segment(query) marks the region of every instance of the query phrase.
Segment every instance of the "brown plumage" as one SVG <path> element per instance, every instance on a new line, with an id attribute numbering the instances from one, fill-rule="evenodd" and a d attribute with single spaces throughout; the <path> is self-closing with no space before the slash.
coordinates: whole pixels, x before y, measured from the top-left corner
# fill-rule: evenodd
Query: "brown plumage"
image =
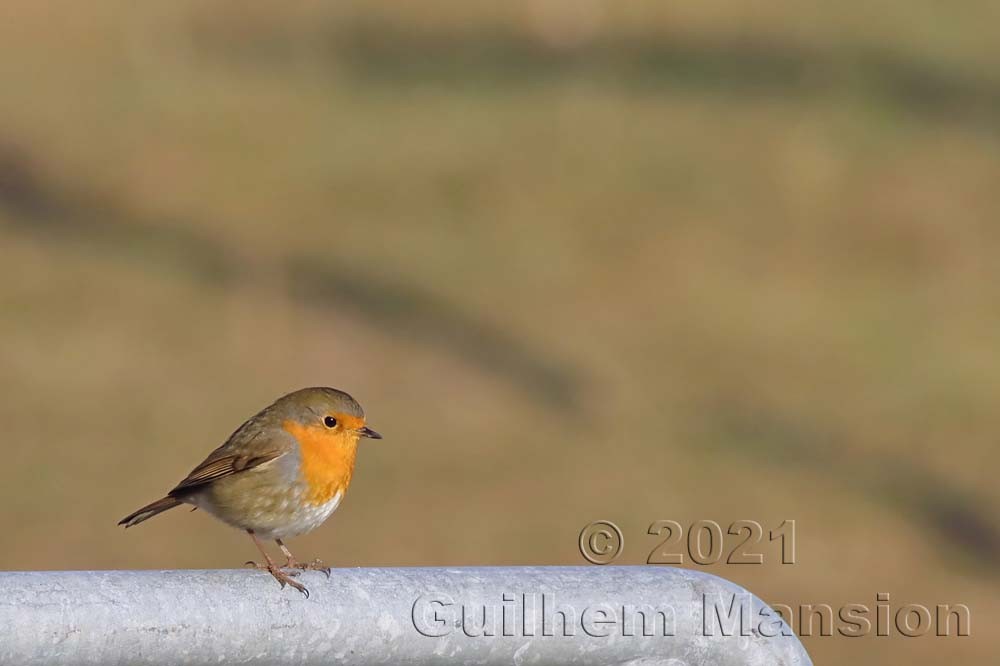
<path id="1" fill-rule="evenodd" d="M 127 528 L 142 522 L 162 512 L 180 505 L 184 502 L 174 497 L 167 496 L 143 507 L 122 519 L 118 524 L 123 525 Z"/>

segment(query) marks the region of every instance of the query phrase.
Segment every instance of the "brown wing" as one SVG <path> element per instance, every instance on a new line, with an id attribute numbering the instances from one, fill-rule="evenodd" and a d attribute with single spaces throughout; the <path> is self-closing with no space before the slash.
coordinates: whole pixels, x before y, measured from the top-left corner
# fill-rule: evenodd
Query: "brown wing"
<path id="1" fill-rule="evenodd" d="M 197 467 L 168 494 L 174 497 L 185 494 L 196 486 L 200 486 L 230 475 L 247 470 L 274 459 L 283 454 L 283 451 L 275 451 L 262 455 L 253 456 L 231 455 L 226 455 L 216 458 L 209 458 Z"/>
<path id="2" fill-rule="evenodd" d="M 248 470 L 274 459 L 284 454 L 289 448 L 287 441 L 267 436 L 264 424 L 259 423 L 259 415 L 245 423 L 231 435 L 227 442 L 214 451 L 201 463 L 190 472 L 168 495 L 172 497 L 183 496 L 199 487 L 225 477 Z"/>

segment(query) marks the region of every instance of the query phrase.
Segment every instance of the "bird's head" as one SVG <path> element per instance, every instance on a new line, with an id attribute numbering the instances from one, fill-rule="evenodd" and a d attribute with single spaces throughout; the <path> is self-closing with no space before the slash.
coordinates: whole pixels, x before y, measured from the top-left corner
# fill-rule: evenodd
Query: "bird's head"
<path id="1" fill-rule="evenodd" d="M 360 438 L 381 439 L 381 435 L 366 425 L 364 411 L 354 398 L 345 392 L 333 388 L 323 387 L 313 387 L 299 390 L 282 397 L 271 406 L 274 416 L 284 429 L 300 440 L 304 435 L 308 439 L 355 446 Z"/>

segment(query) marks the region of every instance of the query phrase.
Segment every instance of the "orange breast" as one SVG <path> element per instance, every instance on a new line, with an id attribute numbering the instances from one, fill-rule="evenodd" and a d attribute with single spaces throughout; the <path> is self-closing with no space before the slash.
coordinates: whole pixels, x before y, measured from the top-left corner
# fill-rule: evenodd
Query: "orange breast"
<path id="1" fill-rule="evenodd" d="M 301 464 L 300 477 L 307 486 L 306 501 L 314 505 L 323 504 L 331 500 L 338 491 L 346 491 L 352 477 L 357 451 L 357 437 L 349 432 L 333 432 L 321 426 L 305 426 L 292 421 L 285 421 L 281 426 L 296 438 L 300 448 Z"/>

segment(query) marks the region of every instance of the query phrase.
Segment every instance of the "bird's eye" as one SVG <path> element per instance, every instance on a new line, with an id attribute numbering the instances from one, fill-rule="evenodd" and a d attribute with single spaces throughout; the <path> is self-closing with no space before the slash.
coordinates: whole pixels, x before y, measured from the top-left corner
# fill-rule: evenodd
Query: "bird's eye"
<path id="1" fill-rule="evenodd" d="M 333 428 L 337 425 L 337 421 L 334 417 L 330 416 L 326 416 L 324 419 L 325 426 L 329 428 Z"/>

